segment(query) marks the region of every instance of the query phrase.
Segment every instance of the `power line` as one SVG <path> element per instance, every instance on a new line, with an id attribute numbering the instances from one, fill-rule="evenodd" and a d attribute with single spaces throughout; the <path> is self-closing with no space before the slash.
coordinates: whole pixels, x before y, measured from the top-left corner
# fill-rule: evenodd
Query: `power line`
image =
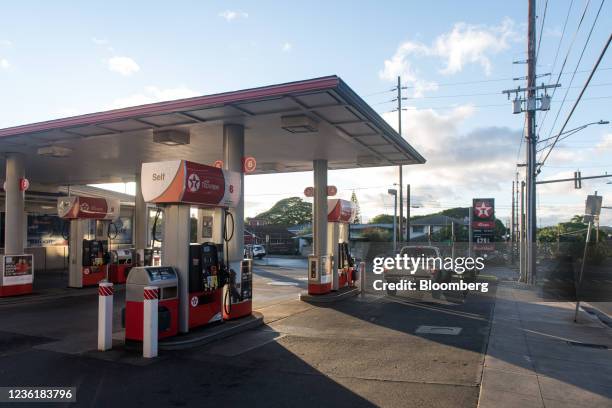
<path id="1" fill-rule="evenodd" d="M 563 132 L 587 88 L 607 50 L 612 39 L 612 34 L 610 34 L 607 41 L 596 62 L 576 101 L 573 106 L 568 115 L 561 129 L 558 133 L 559 136 Z M 539 166 L 539 170 L 543 166 L 545 162 L 554 148 L 558 140 L 558 136 L 557 138 L 550 148 Z"/>
<path id="2" fill-rule="evenodd" d="M 503 78 L 498 78 L 487 80 L 471 81 L 448 83 L 437 84 L 437 86 L 450 86 L 488 82 L 495 82 L 513 80 L 515 77 L 507 77 Z M 415 98 L 413 97 L 409 98 L 403 97 L 404 100 L 411 99 L 409 100 L 430 99 L 452 97 L 449 95 L 443 95 L 441 96 L 424 96 L 420 98 Z M 384 91 L 377 92 L 370 94 L 362 95 L 363 98 L 367 98 L 371 96 L 394 92 L 396 92 L 396 88 Z M 396 102 L 396 98 L 383 101 L 370 103 L 370 105 L 375 105 Z M 553 74 L 551 76 L 558 75 L 558 77 L 575 73 L 572 71 L 568 71 L 566 72 L 560 72 L 557 74 Z M 457 97 L 462 96 L 478 96 L 489 95 L 489 93 L 484 93 L 480 94 L 473 94 L 457 95 Z M 604 83 L 600 84 L 594 84 L 590 86 L 608 86 L 612 84 L 608 83 Z M 578 74 L 590 72 L 590 70 L 579 70 L 574 72 Z M 612 67 L 599 68 L 599 71 L 605 71 L 612 70 Z M 412 88 L 412 86 L 403 86 L 402 89 Z M 499 92 L 491 92 L 490 95 L 497 95 Z"/>
<path id="3" fill-rule="evenodd" d="M 481 93 L 461 94 L 447 95 L 425 96 L 417 98 L 411 97 L 413 98 L 402 98 L 405 99 L 411 100 L 428 99 L 432 99 L 451 98 L 460 97 L 483 96 L 494 95 L 498 96 L 500 92 L 489 92 L 485 93 Z M 592 84 L 591 87 L 612 86 L 612 83 L 607 82 L 603 83 Z M 571 87 L 566 88 L 571 89 L 581 88 L 581 86 L 575 86 Z M 383 103 L 395 102 L 395 100 L 391 100 Z"/>
<path id="4" fill-rule="evenodd" d="M 474 105 L 470 104 L 458 105 L 434 106 L 424 107 L 415 107 L 411 106 L 401 109 L 404 110 L 409 110 L 418 111 L 429 110 L 452 109 L 458 108 L 464 106 L 464 107 L 479 108 L 504 107 L 508 107 L 508 103 L 501 103 L 499 104 L 494 104 Z M 602 96 L 583 98 L 584 101 L 588 100 L 592 100 L 611 99 L 612 95 L 605 95 L 607 96 Z M 395 112 L 398 110 L 396 108 L 392 110 L 384 111 L 378 113 L 381 114 Z M 572 102 L 576 101 L 576 99 L 569 99 L 565 102 Z"/>
<path id="5" fill-rule="evenodd" d="M 586 40 L 575 68 L 574 73 L 570 80 L 570 86 L 566 90 L 564 97 L 561 104 L 558 109 L 557 114 L 554 121 L 549 133 L 549 137 L 551 136 L 555 125 L 568 95 L 572 84 L 575 77 L 575 73 L 577 70 L 580 64 L 591 37 L 593 31 L 596 24 L 605 0 L 602 0 Z"/>
<path id="6" fill-rule="evenodd" d="M 545 22 L 547 9 L 548 4 L 548 0 L 546 0 L 545 3 L 544 9 L 543 16 L 539 32 L 540 34 L 538 41 L 537 49 L 536 54 L 536 61 L 537 61 L 539 54 L 539 52 L 543 35 L 543 30 Z"/>
<path id="7" fill-rule="evenodd" d="M 575 31 L 567 51 L 561 67 L 560 72 L 562 72 L 565 67 L 574 44 L 587 12 L 591 0 L 588 0 L 585 6 L 581 17 Z M 551 132 L 555 125 L 561 110 L 563 103 L 562 103 L 558 111 L 554 122 L 552 127 L 551 125 Z M 548 110 L 544 115 L 540 124 L 540 128 L 544 123 L 548 115 Z M 556 88 L 552 91 L 551 99 L 554 98 L 556 92 Z M 572 75 L 572 81 L 575 74 L 578 66 L 577 66 Z M 560 75 L 557 78 L 556 83 L 559 83 Z M 539 130 L 538 135 L 539 137 Z M 567 97 L 567 91 L 566 94 Z"/>
<path id="8" fill-rule="evenodd" d="M 558 59 L 559 54 L 564 37 L 567 25 L 573 4 L 575 0 L 571 0 L 564 23 L 561 35 L 558 43 L 553 62 L 551 69 L 554 72 Z M 542 117 L 536 129 L 540 129 L 544 122 L 546 118 L 549 111 L 546 111 Z M 559 80 L 559 76 L 557 82 L 557 84 Z M 549 86 L 550 84 L 553 82 L 549 82 Z M 553 90 L 553 96 L 555 91 Z M 538 133 L 539 135 L 539 130 Z"/>
<path id="9" fill-rule="evenodd" d="M 519 146 L 517 153 L 517 156 L 516 161 L 519 162 L 520 156 L 521 151 L 523 143 L 523 140 L 525 136 L 525 131 L 527 123 L 527 119 L 525 116 L 525 119 L 523 127 L 523 131 L 521 135 Z"/>
<path id="10" fill-rule="evenodd" d="M 392 89 L 370 93 L 371 94 L 362 95 L 362 97 L 368 97 L 376 95 L 378 95 L 395 91 L 395 88 L 392 88 Z"/>

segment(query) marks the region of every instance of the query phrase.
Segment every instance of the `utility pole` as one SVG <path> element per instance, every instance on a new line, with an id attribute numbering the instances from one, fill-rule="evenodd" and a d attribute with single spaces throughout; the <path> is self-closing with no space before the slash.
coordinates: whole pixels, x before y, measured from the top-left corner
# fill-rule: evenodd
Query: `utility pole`
<path id="1" fill-rule="evenodd" d="M 519 263 L 521 282 L 527 282 L 527 277 L 525 264 L 526 258 L 525 231 L 525 181 L 521 181 L 520 194 L 520 206 L 519 229 L 520 230 L 519 237 Z"/>
<path id="2" fill-rule="evenodd" d="M 516 220 L 515 227 L 515 238 L 516 236 L 515 242 L 520 242 L 520 233 L 519 226 L 520 228 L 519 213 L 519 207 L 520 209 L 519 203 L 520 189 L 519 178 L 519 174 L 520 173 L 516 172 L 515 183 L 515 204 L 516 202 L 515 209 L 516 213 L 515 220 Z"/>
<path id="3" fill-rule="evenodd" d="M 596 240 L 595 238 L 596 245 L 599 241 L 599 216 L 595 217 L 596 235 Z M 597 196 L 597 192 L 596 190 L 594 195 Z"/>
<path id="4" fill-rule="evenodd" d="M 469 216 L 468 237 L 468 257 L 472 257 L 473 247 L 473 225 L 472 227 L 473 221 L 473 213 L 474 209 L 471 205 L 469 208 Z"/>
<path id="5" fill-rule="evenodd" d="M 515 198 L 515 183 L 513 180 L 512 185 L 512 192 L 511 190 L 512 198 L 512 207 L 510 231 L 510 246 L 511 264 L 514 264 L 515 260 L 514 248 L 514 244 L 516 240 L 515 231 L 515 205 L 516 207 Z"/>
<path id="6" fill-rule="evenodd" d="M 527 66 L 527 88 L 520 87 L 502 91 L 509 99 L 511 94 L 515 95 L 513 102 L 513 114 L 526 112 L 525 128 L 526 156 L 526 185 L 525 208 L 526 212 L 525 229 L 525 241 L 526 257 L 525 274 L 527 283 L 535 283 L 537 251 L 536 238 L 537 229 L 536 220 L 536 147 L 537 143 L 536 124 L 536 110 L 550 110 L 550 96 L 546 93 L 549 88 L 556 88 L 561 84 L 536 85 L 536 0 L 528 0 L 528 17 Z M 544 90 L 543 94 L 537 96 L 537 90 Z M 519 94 L 525 95 L 519 98 Z"/>
<path id="7" fill-rule="evenodd" d="M 406 216 L 407 220 L 406 221 L 406 238 L 405 240 L 408 244 L 410 241 L 410 228 L 411 207 L 411 185 L 409 184 L 408 183 L 406 187 L 407 195 Z"/>
<path id="8" fill-rule="evenodd" d="M 526 124 L 527 128 L 527 149 L 526 147 L 527 167 L 526 171 L 527 195 L 527 272 L 529 277 L 528 282 L 533 283 L 535 279 L 536 257 L 536 199 L 535 176 L 536 168 L 535 164 L 536 158 L 536 119 L 535 106 L 530 106 L 531 104 L 535 105 L 536 99 L 535 83 L 536 75 L 536 62 L 535 58 L 536 46 L 536 0 L 528 0 L 528 45 L 527 78 L 527 120 Z"/>
<path id="9" fill-rule="evenodd" d="M 404 240 L 403 239 L 403 166 L 399 165 L 399 224 L 399 233 L 400 241 Z M 398 132 L 401 138 L 402 136 L 402 120 L 401 116 L 402 110 L 401 103 L 402 99 L 401 92 L 401 78 L 402 77 L 398 76 L 397 81 L 397 95 L 398 123 Z"/>

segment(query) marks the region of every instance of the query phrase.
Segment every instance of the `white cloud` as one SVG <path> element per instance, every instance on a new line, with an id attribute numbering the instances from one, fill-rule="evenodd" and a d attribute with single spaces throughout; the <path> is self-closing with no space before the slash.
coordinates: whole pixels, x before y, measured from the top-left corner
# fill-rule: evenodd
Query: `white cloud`
<path id="1" fill-rule="evenodd" d="M 150 103 L 172 100 L 197 96 L 201 95 L 201 93 L 183 86 L 172 88 L 161 89 L 155 86 L 148 86 L 141 92 L 133 94 L 126 97 L 116 99 L 108 106 L 104 109 L 112 109 L 142 105 Z"/>
<path id="2" fill-rule="evenodd" d="M 510 19 L 506 19 L 498 26 L 490 27 L 460 23 L 455 24 L 451 32 L 438 37 L 434 43 L 433 53 L 446 59 L 446 67 L 441 72 L 445 74 L 452 74 L 461 71 L 464 65 L 468 63 L 476 63 L 481 65 L 488 76 L 491 72 L 492 67 L 489 56 L 509 48 L 511 42 L 517 39 L 517 34 L 514 30 L 514 22 Z"/>
<path id="3" fill-rule="evenodd" d="M 108 66 L 109 70 L 113 71 L 125 76 L 128 76 L 140 70 L 140 67 L 132 58 L 115 56 L 108 60 Z"/>
<path id="4" fill-rule="evenodd" d="M 562 35 L 562 31 L 560 27 L 558 26 L 551 28 L 545 28 L 543 34 L 543 35 L 547 37 L 560 38 Z"/>
<path id="5" fill-rule="evenodd" d="M 510 47 L 511 42 L 518 38 L 514 28 L 514 22 L 510 19 L 505 19 L 497 26 L 472 25 L 462 22 L 456 23 L 450 32 L 439 35 L 430 45 L 415 41 L 406 41 L 399 46 L 392 57 L 384 61 L 384 67 L 379 73 L 380 78 L 391 81 L 402 75 L 402 81 L 414 87 L 414 97 L 421 97 L 424 91 L 437 89 L 437 83 L 421 79 L 418 72 L 413 66 L 413 58 L 432 57 L 442 60 L 445 66 L 439 71 L 446 75 L 458 73 L 468 64 L 480 64 L 487 75 L 491 74 L 492 66 L 490 56 L 498 53 Z"/>
<path id="6" fill-rule="evenodd" d="M 4 39 L 0 39 L 0 46 L 3 47 L 11 47 L 13 44 L 10 40 Z"/>
<path id="7" fill-rule="evenodd" d="M 282 46 L 282 51 L 285 52 L 289 52 L 293 49 L 293 45 L 291 43 L 287 42 L 285 42 Z"/>
<path id="8" fill-rule="evenodd" d="M 3 69 L 8 69 L 10 66 L 10 64 L 8 60 L 4 58 L 0 58 L 0 68 Z"/>
<path id="9" fill-rule="evenodd" d="M 596 150 L 599 150 L 612 149 L 612 133 L 605 135 L 601 138 L 601 140 L 596 146 Z"/>
<path id="10" fill-rule="evenodd" d="M 93 43 L 97 45 L 108 45 L 109 43 L 109 41 L 107 39 L 103 39 L 95 37 L 93 37 L 92 40 Z"/>
<path id="11" fill-rule="evenodd" d="M 223 18 L 228 22 L 242 18 L 248 18 L 248 13 L 240 11 L 228 10 L 222 11 L 224 12 L 219 13 L 219 16 Z"/>
<path id="12" fill-rule="evenodd" d="M 56 111 L 51 114 L 51 118 L 63 118 L 75 116 L 80 114 L 81 113 L 78 109 L 70 107 L 66 107 L 68 108 L 62 108 Z"/>

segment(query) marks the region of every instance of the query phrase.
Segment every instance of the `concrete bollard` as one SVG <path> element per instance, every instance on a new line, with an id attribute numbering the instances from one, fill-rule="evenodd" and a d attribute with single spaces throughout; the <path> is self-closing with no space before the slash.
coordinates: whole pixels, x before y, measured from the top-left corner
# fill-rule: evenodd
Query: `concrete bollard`
<path id="1" fill-rule="evenodd" d="M 98 292 L 99 296 L 98 325 L 98 351 L 106 351 L 112 349 L 112 331 L 113 309 L 113 302 L 114 294 L 113 283 L 107 282 L 100 282 Z"/>
<path id="2" fill-rule="evenodd" d="M 361 296 L 365 296 L 366 290 L 366 263 L 364 262 L 360 262 L 359 265 L 359 270 L 360 290 L 360 294 Z"/>
<path id="3" fill-rule="evenodd" d="M 156 287 L 148 286 L 144 288 L 143 315 L 143 358 L 155 358 L 158 354 L 158 307 L 159 289 Z"/>

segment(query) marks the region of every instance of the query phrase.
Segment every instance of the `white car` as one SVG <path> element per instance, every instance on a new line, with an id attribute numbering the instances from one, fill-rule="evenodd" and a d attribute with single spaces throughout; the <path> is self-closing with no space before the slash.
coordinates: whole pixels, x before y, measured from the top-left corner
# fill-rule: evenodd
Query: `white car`
<path id="1" fill-rule="evenodd" d="M 383 273 L 385 281 L 392 283 L 397 283 L 403 280 L 415 281 L 424 280 L 431 280 L 435 282 L 448 282 L 451 278 L 451 274 L 447 271 L 435 269 L 430 269 L 426 267 L 419 267 L 413 271 L 390 269 L 385 269 Z M 406 246 L 401 249 L 399 254 L 403 257 L 405 255 L 411 258 L 440 258 L 441 256 L 439 248 L 432 246 Z M 387 294 L 396 295 L 396 290 L 387 289 Z"/>
<path id="2" fill-rule="evenodd" d="M 266 251 L 263 245 L 248 245 L 246 246 L 245 247 L 245 255 L 246 257 L 248 253 L 251 253 L 253 258 L 260 259 L 261 259 L 266 256 Z"/>

